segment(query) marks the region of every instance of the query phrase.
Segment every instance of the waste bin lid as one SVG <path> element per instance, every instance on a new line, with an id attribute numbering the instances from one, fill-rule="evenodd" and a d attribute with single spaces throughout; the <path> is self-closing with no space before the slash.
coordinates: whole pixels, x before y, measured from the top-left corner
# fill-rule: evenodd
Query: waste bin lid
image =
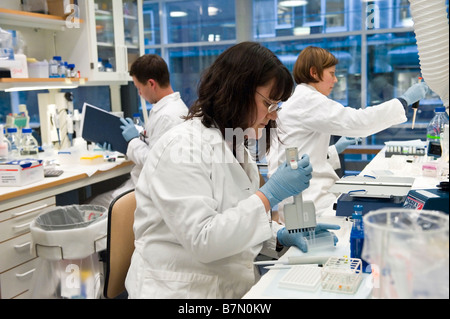
<path id="1" fill-rule="evenodd" d="M 42 214 L 38 216 L 35 220 L 37 226 L 44 230 L 63 230 L 86 227 L 107 217 L 107 210 L 104 206 L 90 205 L 70 205 L 68 206 L 62 206 Z"/>

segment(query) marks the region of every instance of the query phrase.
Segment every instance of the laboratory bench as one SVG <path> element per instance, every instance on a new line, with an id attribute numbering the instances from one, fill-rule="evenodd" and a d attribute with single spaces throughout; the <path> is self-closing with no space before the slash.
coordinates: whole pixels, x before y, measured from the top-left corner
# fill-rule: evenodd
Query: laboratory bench
<path id="1" fill-rule="evenodd" d="M 0 299 L 19 298 L 28 298 L 33 273 L 36 268 L 38 258 L 33 257 L 30 252 L 30 243 L 31 239 L 30 226 L 33 219 L 43 212 L 56 206 L 56 196 L 104 181 L 121 177 L 129 173 L 134 165 L 131 161 L 120 159 L 116 162 L 107 162 L 95 165 L 62 165 L 57 168 L 65 171 L 59 177 L 47 177 L 40 181 L 20 187 L 0 187 Z"/>
<path id="2" fill-rule="evenodd" d="M 308 286 L 304 285 L 302 289 L 287 288 L 279 283 L 286 280 L 286 275 L 292 266 L 284 266 L 278 267 L 275 263 L 269 270 L 264 273 L 259 280 L 247 293 L 243 298 L 246 299 L 274 299 L 278 298 L 287 299 L 346 299 L 350 298 L 359 299 L 372 298 L 372 288 L 374 283 L 372 274 L 362 272 L 361 281 L 358 289 L 355 293 L 351 294 L 323 291 L 320 286 L 313 292 L 307 290 Z M 414 177 L 414 181 L 411 187 L 412 190 L 425 189 L 436 189 L 438 184 L 442 181 L 439 177 L 427 176 L 422 173 L 422 165 L 430 160 L 427 157 L 399 155 L 390 157 L 385 157 L 386 146 L 377 153 L 377 154 L 371 162 L 361 171 L 360 175 L 383 176 Z M 335 216 L 335 212 L 330 212 L 329 216 L 317 217 L 317 223 L 333 223 L 341 226 L 341 230 L 333 231 L 339 240 L 336 247 L 321 251 L 319 250 L 304 253 L 295 247 L 290 247 L 286 252 L 279 260 L 282 263 L 287 263 L 290 257 L 325 256 L 350 257 L 350 235 L 352 224 L 347 217 L 341 216 Z M 317 264 L 312 267 L 318 267 Z M 448 177 L 444 181 L 448 181 Z"/>

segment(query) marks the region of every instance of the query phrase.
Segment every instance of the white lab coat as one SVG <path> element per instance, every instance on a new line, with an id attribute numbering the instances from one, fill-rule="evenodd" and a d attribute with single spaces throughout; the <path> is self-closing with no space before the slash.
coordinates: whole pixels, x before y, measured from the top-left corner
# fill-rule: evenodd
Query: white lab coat
<path id="1" fill-rule="evenodd" d="M 126 280 L 126 288 L 130 298 L 241 298 L 255 282 L 253 261 L 265 244 L 275 250 L 276 232 L 280 226 L 272 224 L 261 200 L 255 193 L 259 188 L 259 176 L 257 166 L 242 146 L 238 149 L 237 158 L 247 158 L 249 163 L 239 164 L 218 129 L 204 127 L 196 117 L 178 126 L 162 137 L 151 150 L 136 187 L 137 206 L 134 225 L 136 247 Z"/>
<path id="2" fill-rule="evenodd" d="M 148 121 L 145 128 L 147 137 L 145 142 L 139 139 L 134 139 L 129 142 L 126 155 L 135 165 L 131 172 L 131 176 L 133 183 L 133 188 L 135 184 L 136 186 L 139 175 L 146 160 L 148 152 L 162 135 L 175 126 L 185 121 L 182 117 L 187 115 L 188 109 L 186 105 L 181 98 L 179 92 L 175 92 L 166 96 L 156 103 L 153 106 L 149 114 Z"/>
<path id="3" fill-rule="evenodd" d="M 187 115 L 188 111 L 187 107 L 181 98 L 178 91 L 166 96 L 156 103 L 153 106 L 149 113 L 148 121 L 145 126 L 146 134 L 147 138 L 144 141 L 139 138 L 134 138 L 129 142 L 126 155 L 134 164 L 130 173 L 131 177 L 118 187 L 119 188 L 100 194 L 88 202 L 91 204 L 102 205 L 108 208 L 113 199 L 128 190 L 135 188 L 139 175 L 146 160 L 148 152 L 151 148 L 161 136 L 173 127 L 183 122 L 182 117 Z"/>
<path id="4" fill-rule="evenodd" d="M 278 114 L 277 127 L 277 133 L 281 143 L 275 138 L 267 159 L 269 168 L 268 176 L 274 173 L 280 164 L 285 161 L 285 147 L 299 147 L 299 158 L 304 154 L 309 154 L 313 170 L 309 188 L 302 192 L 304 200 L 310 200 L 314 202 L 318 216 L 325 214 L 333 214 L 332 206 L 336 199 L 336 195 L 327 191 L 339 179 L 334 170 L 337 166 L 332 166 L 338 159 L 336 150 L 329 146 L 331 135 L 354 137 L 365 137 L 407 120 L 402 103 L 396 98 L 378 105 L 361 109 L 346 107 L 322 94 L 313 87 L 307 84 L 301 84 L 296 87 L 293 95 L 282 105 L 282 109 Z M 333 159 L 327 159 L 327 154 L 333 154 Z"/>

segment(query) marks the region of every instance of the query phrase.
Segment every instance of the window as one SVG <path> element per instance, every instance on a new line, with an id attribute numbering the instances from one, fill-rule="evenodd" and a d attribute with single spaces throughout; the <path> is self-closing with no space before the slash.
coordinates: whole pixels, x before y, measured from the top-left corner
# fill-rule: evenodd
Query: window
<path id="1" fill-rule="evenodd" d="M 168 64 L 171 77 L 171 84 L 175 91 L 179 91 L 186 105 L 190 106 L 197 96 L 197 85 L 203 71 L 227 48 L 236 42 L 236 22 L 235 5 L 234 1 L 210 0 L 199 0 L 193 1 L 181 0 L 151 1 L 144 1 L 144 18 L 145 52 L 161 55 Z M 147 108 L 152 108 L 148 103 Z"/>
<path id="2" fill-rule="evenodd" d="M 243 2 L 251 9 L 252 28 L 250 33 L 246 33 L 247 40 L 259 41 L 276 53 L 283 63 L 291 70 L 300 51 L 308 45 L 316 45 L 328 49 L 340 60 L 337 69 L 338 82 L 330 97 L 349 107 L 362 108 L 377 104 L 400 95 L 417 80 L 420 70 L 418 53 L 408 0 L 233 0 L 143 0 L 145 52 L 161 55 L 168 62 L 173 89 L 179 92 L 189 107 L 196 98 L 197 86 L 202 73 L 220 53 L 237 42 L 237 35 L 243 30 L 235 10 L 241 11 Z M 426 125 L 433 115 L 434 107 L 443 103 L 436 94 L 431 94 L 422 101 L 417 116 L 415 129 L 411 130 L 412 111 L 408 116 L 408 122 L 393 127 L 365 139 L 362 144 L 383 144 L 385 140 L 425 138 Z M 0 91 L 0 118 L 2 122 L 13 104 L 24 98 Z M 109 97 L 109 93 L 101 91 L 98 95 Z"/>
<path id="3" fill-rule="evenodd" d="M 236 35 L 235 30 L 235 16 L 234 1 L 210 0 L 203 0 L 199 1 L 181 1 L 167 2 L 166 7 L 167 26 L 168 38 L 168 43 L 199 42 L 213 42 L 217 41 L 235 39 Z"/>

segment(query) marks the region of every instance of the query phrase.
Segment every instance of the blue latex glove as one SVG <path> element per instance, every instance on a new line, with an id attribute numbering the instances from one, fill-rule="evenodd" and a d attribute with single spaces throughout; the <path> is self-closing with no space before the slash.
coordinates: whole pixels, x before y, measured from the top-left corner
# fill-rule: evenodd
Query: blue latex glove
<path id="1" fill-rule="evenodd" d="M 304 238 L 307 236 L 307 233 L 301 232 L 295 232 L 291 233 L 285 228 L 281 228 L 277 233 L 277 239 L 280 244 L 286 247 L 295 246 L 305 253 L 307 252 L 307 244 Z M 329 230 L 336 230 L 340 229 L 340 225 L 330 224 L 324 224 L 318 223 L 315 229 L 315 234 L 316 236 L 328 231 Z M 338 238 L 333 234 L 334 240 L 334 246 L 338 242 Z"/>
<path id="2" fill-rule="evenodd" d="M 122 134 L 125 140 L 128 142 L 133 139 L 139 137 L 139 133 L 134 124 L 132 119 L 130 118 L 126 118 L 126 120 L 122 118 L 120 118 L 120 121 L 124 124 L 119 127 L 122 129 Z"/>
<path id="3" fill-rule="evenodd" d="M 335 145 L 336 149 L 339 154 L 343 152 L 349 145 L 356 144 L 362 139 L 360 138 L 342 137 L 335 143 Z"/>
<path id="4" fill-rule="evenodd" d="M 105 151 L 110 152 L 112 151 L 111 144 L 106 142 L 104 142 L 102 147 L 101 145 L 101 148 Z"/>
<path id="5" fill-rule="evenodd" d="M 413 85 L 409 88 L 408 88 L 406 92 L 401 95 L 400 98 L 403 98 L 407 103 L 407 105 L 410 105 L 424 98 L 429 90 L 429 89 L 428 85 L 424 82 L 420 82 Z"/>
<path id="6" fill-rule="evenodd" d="M 271 207 L 273 207 L 284 199 L 291 196 L 297 195 L 309 186 L 309 182 L 312 176 L 312 167 L 309 160 L 309 156 L 305 154 L 298 162 L 298 169 L 293 169 L 285 162 L 279 166 L 275 172 L 263 186 L 259 189 L 266 197 L 269 201 Z"/>

